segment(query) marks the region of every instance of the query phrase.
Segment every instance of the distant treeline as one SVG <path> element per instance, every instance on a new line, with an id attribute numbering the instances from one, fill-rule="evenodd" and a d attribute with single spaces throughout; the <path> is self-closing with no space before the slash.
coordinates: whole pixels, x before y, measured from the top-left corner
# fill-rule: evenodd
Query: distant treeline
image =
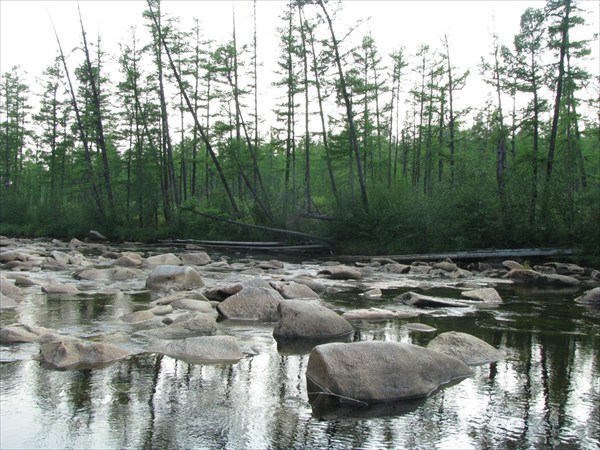
<path id="1" fill-rule="evenodd" d="M 19 66 L 5 73 L 0 84 L 0 233 L 76 237 L 94 228 L 113 239 L 149 240 L 169 237 L 203 239 L 271 239 L 268 228 L 292 230 L 333 239 L 344 251 L 388 253 L 417 252 L 497 247 L 565 246 L 578 248 L 591 255 L 600 255 L 600 76 L 581 69 L 591 41 L 575 40 L 573 30 L 585 29 L 584 14 L 572 0 L 548 0 L 543 8 L 525 10 L 512 45 L 502 45 L 496 35 L 490 36 L 490 52 L 482 58 L 477 75 L 456 67 L 450 56 L 458 52 L 444 35 L 438 49 L 423 45 L 412 55 L 404 47 L 383 56 L 369 33 L 355 48 L 347 48 L 346 30 L 337 28 L 333 6 L 320 0 L 292 0 L 282 8 L 276 76 L 268 94 L 278 96 L 273 123 L 264 123 L 260 89 L 255 7 L 253 36 L 240 39 L 233 24 L 231 40 L 217 43 L 203 36 L 198 20 L 192 29 L 181 29 L 177 18 L 161 13 L 160 1 L 149 0 L 140 21 L 146 27 L 123 38 L 118 54 L 105 54 L 100 37 L 91 41 L 81 20 L 81 44 L 70 59 L 79 58 L 76 67 L 70 67 L 56 29 L 58 56 L 38 78 L 42 90 L 35 99 Z M 475 76 L 487 82 L 493 94 L 470 108 L 456 109 L 456 99 Z M 108 71 L 109 61 L 118 61 L 118 73 Z M 263 226 L 254 228 L 236 226 L 239 222 Z"/>

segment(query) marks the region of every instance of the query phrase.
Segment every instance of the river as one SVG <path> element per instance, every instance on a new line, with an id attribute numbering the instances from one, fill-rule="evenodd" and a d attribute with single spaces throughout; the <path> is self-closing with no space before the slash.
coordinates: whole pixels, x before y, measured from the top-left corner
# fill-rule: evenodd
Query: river
<path id="1" fill-rule="evenodd" d="M 322 409 L 309 403 L 305 375 L 309 355 L 279 348 L 272 336 L 273 324 L 220 321 L 220 332 L 238 337 L 247 356 L 234 365 L 191 364 L 165 356 L 139 352 L 144 343 L 118 321 L 119 316 L 145 306 L 148 295 L 133 282 L 123 292 L 83 295 L 73 298 L 50 297 L 30 287 L 18 310 L 1 312 L 0 325 L 18 322 L 59 329 L 63 333 L 92 338 L 107 334 L 139 354 L 106 367 L 92 370 L 50 370 L 33 359 L 39 344 L 0 345 L 0 445 L 1 449 L 26 448 L 220 448 L 237 449 L 322 448 L 453 448 L 600 448 L 600 311 L 572 302 L 582 290 L 546 290 L 520 288 L 507 284 L 496 285 L 504 302 L 495 307 L 451 308 L 426 309 L 418 318 L 397 320 L 354 321 L 354 341 L 375 340 L 394 341 L 424 345 L 438 333 L 453 330 L 473 334 L 507 353 L 501 362 L 474 367 L 473 376 L 441 389 L 424 400 L 354 409 Z M 416 289 L 414 277 L 398 282 L 399 274 L 368 278 L 322 295 L 320 300 L 339 312 L 373 305 L 373 301 L 360 296 L 365 284 L 383 287 L 383 298 L 375 300 L 378 308 L 394 308 L 397 294 Z M 430 279 L 427 294 L 459 298 L 459 291 L 443 280 Z M 316 263 L 291 262 L 285 264 L 286 273 L 310 273 Z M 411 331 L 406 322 L 419 322 L 437 328 L 435 333 Z M 214 280 L 234 280 L 236 273 L 214 272 Z"/>

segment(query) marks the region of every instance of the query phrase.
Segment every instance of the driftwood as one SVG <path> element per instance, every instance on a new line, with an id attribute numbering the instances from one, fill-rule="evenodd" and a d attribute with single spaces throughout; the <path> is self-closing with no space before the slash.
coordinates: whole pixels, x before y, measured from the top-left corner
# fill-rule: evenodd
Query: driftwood
<path id="1" fill-rule="evenodd" d="M 264 226 L 250 224 L 208 214 L 192 208 L 182 207 L 181 210 L 186 211 L 209 218 L 209 219 L 223 222 L 238 226 L 274 233 L 284 234 L 289 236 L 300 237 L 305 239 L 314 240 L 331 243 L 331 239 L 309 234 L 296 231 Z"/>

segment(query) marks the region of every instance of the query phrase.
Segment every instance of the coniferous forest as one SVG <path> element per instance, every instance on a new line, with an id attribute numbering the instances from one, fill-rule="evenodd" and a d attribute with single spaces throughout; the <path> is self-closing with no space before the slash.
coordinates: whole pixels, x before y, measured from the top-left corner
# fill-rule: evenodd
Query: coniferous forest
<path id="1" fill-rule="evenodd" d="M 482 248 L 569 247 L 596 258 L 600 255 L 600 74 L 587 72 L 583 65 L 598 37 L 579 38 L 587 20 L 583 5 L 571 0 L 551 0 L 523 12 L 518 33 L 510 43 L 501 43 L 496 35 L 487 36 L 491 46 L 475 72 L 457 66 L 452 56 L 466 50 L 452 47 L 451 36 L 440 36 L 438 47 L 408 43 L 389 54 L 381 54 L 374 38 L 359 27 L 352 30 L 336 21 L 336 10 L 344 5 L 322 0 L 293 0 L 279 3 L 281 14 L 277 32 L 280 39 L 275 78 L 267 93 L 278 98 L 267 122 L 258 80 L 263 72 L 258 64 L 257 15 L 243 18 L 254 21 L 254 35 L 239 36 L 232 16 L 231 39 L 219 43 L 204 35 L 198 20 L 191 29 L 181 27 L 177 18 L 164 13 L 158 0 L 147 0 L 146 10 L 128 36 L 123 36 L 117 55 L 104 52 L 101 36 L 88 35 L 83 17 L 78 49 L 64 48 L 56 28 L 56 56 L 50 55 L 46 71 L 36 75 L 37 86 L 30 86 L 19 66 L 4 70 L 0 84 L 0 234 L 63 237 L 83 236 L 92 228 L 115 240 L 198 239 L 314 241 L 327 238 L 343 252 L 391 254 Z M 456 108 L 456 97 L 469 90 L 473 79 L 484 80 L 494 94 L 467 108 Z M 348 47 L 350 33 L 359 44 Z"/>

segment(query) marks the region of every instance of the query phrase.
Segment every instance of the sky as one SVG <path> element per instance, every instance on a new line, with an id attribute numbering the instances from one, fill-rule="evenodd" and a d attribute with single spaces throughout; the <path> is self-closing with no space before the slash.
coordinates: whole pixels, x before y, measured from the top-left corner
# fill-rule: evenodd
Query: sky
<path id="1" fill-rule="evenodd" d="M 490 54 L 492 32 L 496 31 L 502 44 L 511 45 L 513 37 L 519 31 L 519 18 L 527 7 L 543 8 L 544 0 L 423 0 L 419 1 L 409 0 L 345 0 L 342 11 L 334 25 L 339 38 L 360 19 L 365 21 L 353 35 L 359 39 L 370 30 L 381 54 L 385 55 L 404 45 L 409 55 L 413 55 L 421 44 L 428 44 L 433 48 L 439 48 L 442 36 L 448 34 L 453 63 L 462 71 L 468 70 L 477 75 L 481 57 Z M 63 47 L 67 52 L 79 45 L 81 39 L 77 3 L 73 0 L 52 1 L 18 0 L 0 0 L 0 75 L 15 65 L 28 72 L 30 80 L 41 75 L 58 53 L 50 16 L 56 27 Z M 197 17 L 206 36 L 221 42 L 230 40 L 233 4 L 235 8 L 238 39 L 250 43 L 252 36 L 252 1 L 162 0 L 163 12 L 180 17 L 183 25 L 190 24 L 192 17 Z M 126 39 L 132 25 L 142 30 L 146 21 L 141 15 L 147 4 L 141 0 L 102 1 L 81 0 L 79 4 L 89 41 L 93 41 L 101 33 L 104 51 L 114 56 L 118 54 L 118 44 Z M 284 2 L 276 0 L 257 0 L 259 63 L 264 74 L 271 73 L 279 53 L 276 29 L 282 23 L 279 19 Z M 600 0 L 583 0 L 579 5 L 592 12 L 586 18 L 591 22 L 587 37 L 600 30 Z M 599 71 L 598 44 L 592 45 L 593 59 L 590 63 L 590 70 L 598 76 Z M 470 87 L 469 95 L 481 98 L 480 86 Z M 70 59 L 72 68 L 81 61 L 81 54 Z M 268 84 L 261 88 L 268 91 Z"/>

